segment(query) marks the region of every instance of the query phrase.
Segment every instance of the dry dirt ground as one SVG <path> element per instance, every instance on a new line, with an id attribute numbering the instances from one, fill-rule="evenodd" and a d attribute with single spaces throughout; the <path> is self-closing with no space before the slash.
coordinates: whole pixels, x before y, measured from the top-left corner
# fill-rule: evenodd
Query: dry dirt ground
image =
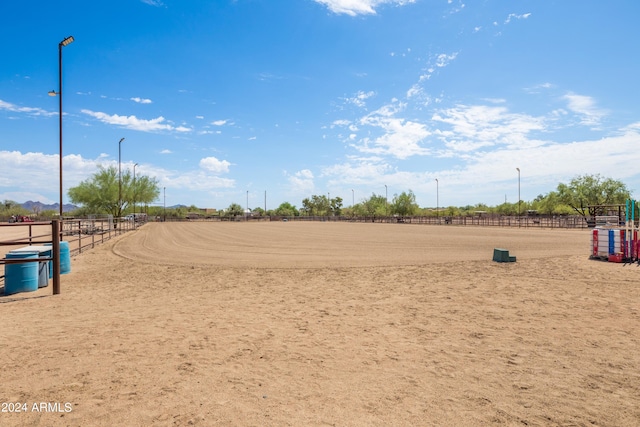
<path id="1" fill-rule="evenodd" d="M 62 294 L 51 296 L 51 286 L 34 292 L 0 297 L 0 361 L 0 426 L 426 426 L 640 426 L 640 267 L 589 260 L 591 234 L 586 230 L 545 230 L 386 224 L 310 223 L 273 223 L 152 223 L 71 259 L 72 273 L 62 276 Z M 493 248 L 505 248 L 518 258 L 516 263 L 493 263 Z"/>

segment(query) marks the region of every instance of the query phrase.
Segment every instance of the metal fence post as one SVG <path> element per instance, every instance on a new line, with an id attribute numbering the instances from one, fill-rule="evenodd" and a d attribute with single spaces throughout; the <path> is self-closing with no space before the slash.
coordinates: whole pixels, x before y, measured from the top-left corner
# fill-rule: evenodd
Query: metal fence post
<path id="1" fill-rule="evenodd" d="M 56 295 L 60 294 L 60 235 L 62 223 L 60 220 L 54 219 L 52 222 L 52 251 L 53 273 L 53 294 Z"/>

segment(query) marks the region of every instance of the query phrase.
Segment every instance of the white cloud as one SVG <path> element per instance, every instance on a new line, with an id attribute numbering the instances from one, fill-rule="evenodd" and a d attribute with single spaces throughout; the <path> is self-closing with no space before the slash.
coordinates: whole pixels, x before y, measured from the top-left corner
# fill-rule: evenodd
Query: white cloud
<path id="1" fill-rule="evenodd" d="M 375 96 L 375 92 L 371 91 L 367 92 L 362 91 L 358 91 L 353 97 L 347 98 L 343 98 L 345 99 L 345 103 L 356 105 L 358 107 L 362 108 L 366 106 L 366 102 L 365 101 L 369 98 Z"/>
<path id="2" fill-rule="evenodd" d="M 172 151 L 168 149 L 164 149 L 160 151 L 160 154 L 172 154 Z"/>
<path id="3" fill-rule="evenodd" d="M 163 182 L 169 187 L 176 189 L 187 191 L 199 191 L 197 192 L 210 191 L 216 188 L 235 188 L 235 179 L 224 178 L 206 173 L 206 171 L 192 171 L 190 172 L 176 174 L 175 172 L 168 173 Z"/>
<path id="4" fill-rule="evenodd" d="M 224 125 L 229 121 L 225 119 L 226 120 L 218 120 L 211 122 L 211 124 L 217 126 L 222 126 Z"/>
<path id="5" fill-rule="evenodd" d="M 410 98 L 424 94 L 423 93 L 423 89 L 419 84 L 415 84 L 407 91 L 406 98 Z"/>
<path id="6" fill-rule="evenodd" d="M 376 14 L 376 7 L 386 4 L 401 6 L 415 2 L 415 0 L 315 0 L 316 2 L 326 6 L 331 12 L 338 14 L 346 14 L 352 16 L 363 14 Z"/>
<path id="7" fill-rule="evenodd" d="M 0 151 L 0 188 L 9 190 L 0 194 L 0 200 L 7 198 L 21 203 L 30 199 L 47 203 L 57 202 L 59 191 L 58 183 L 59 163 L 57 154 L 47 154 L 36 152 Z M 160 187 L 167 186 L 182 193 L 191 191 L 198 192 L 206 192 L 216 188 L 234 188 L 235 180 L 218 176 L 219 173 L 228 171 L 229 163 L 212 158 L 202 159 L 200 169 L 183 171 L 168 170 L 145 163 L 143 168 L 138 168 L 139 173 L 159 179 Z M 97 172 L 100 165 L 117 167 L 117 160 L 108 160 L 103 153 L 95 159 L 88 159 L 76 154 L 64 155 L 63 162 L 63 171 L 64 203 L 69 202 L 66 195 L 69 188 L 76 186 L 82 181 L 87 179 Z M 123 162 L 122 166 L 124 170 L 133 168 L 133 162 Z M 25 171 L 29 171 L 28 179 L 24 179 Z"/>
<path id="8" fill-rule="evenodd" d="M 512 13 L 511 15 L 510 13 L 504 23 L 507 24 L 509 24 L 510 23 L 512 19 L 526 19 L 530 17 L 531 15 L 531 13 L 519 14 Z"/>
<path id="9" fill-rule="evenodd" d="M 141 2 L 142 2 L 149 5 L 159 7 L 164 6 L 163 2 L 160 0 L 141 0 Z"/>
<path id="10" fill-rule="evenodd" d="M 115 125 L 129 129 L 147 132 L 170 131 L 185 133 L 184 132 L 192 132 L 192 129 L 182 126 L 174 126 L 169 124 L 165 124 L 165 118 L 161 116 L 150 120 L 139 119 L 135 116 L 121 116 L 116 114 L 111 115 L 101 112 L 96 112 L 84 109 L 81 112 L 95 118 L 104 123 Z"/>
<path id="11" fill-rule="evenodd" d="M 424 70 L 425 71 L 419 78 L 420 83 L 431 78 L 438 68 L 443 68 L 449 65 L 453 61 L 457 58 L 459 52 L 454 52 L 449 54 L 443 53 L 436 55 L 435 58 L 431 59 L 428 64 Z"/>
<path id="12" fill-rule="evenodd" d="M 457 57 L 458 53 L 459 52 L 455 52 L 451 54 L 440 54 L 437 56 L 435 66 L 441 68 L 446 66 Z"/>
<path id="13" fill-rule="evenodd" d="M 534 131 L 544 130 L 544 119 L 521 114 L 510 113 L 506 107 L 500 106 L 466 106 L 460 105 L 453 108 L 441 110 L 432 116 L 432 121 L 443 123 L 449 125 L 451 129 L 439 129 L 434 133 L 444 142 L 446 147 L 459 154 L 477 150 L 483 147 L 498 145 L 518 146 L 520 144 L 531 144 L 531 140 L 527 139 L 527 135 Z"/>
<path id="14" fill-rule="evenodd" d="M 384 179 L 385 175 L 391 171 L 391 166 L 378 157 L 374 157 L 360 158 L 351 156 L 347 162 L 340 164 L 333 165 L 322 170 L 322 176 L 335 177 L 335 181 L 331 181 L 332 185 L 340 183 L 354 185 L 370 185 L 375 182 L 379 182 Z"/>
<path id="15" fill-rule="evenodd" d="M 137 103 L 146 104 L 150 104 L 153 102 L 149 99 L 145 99 L 137 97 L 133 97 L 129 99 Z"/>
<path id="16" fill-rule="evenodd" d="M 290 190 L 295 194 L 311 194 L 314 190 L 314 176 L 312 172 L 308 169 L 303 169 L 291 175 L 284 171 L 290 185 Z"/>
<path id="17" fill-rule="evenodd" d="M 231 163 L 225 160 L 220 160 L 215 157 L 208 157 L 200 160 L 199 166 L 203 169 L 215 174 L 220 174 L 229 172 L 229 167 Z"/>
<path id="18" fill-rule="evenodd" d="M 49 195 L 48 199 L 58 199 L 50 196 L 54 194 L 59 194 L 59 156 L 55 154 L 47 154 L 38 152 L 0 151 L 0 187 L 12 187 L 19 188 L 20 193 L 34 192 L 40 194 Z M 104 163 L 104 158 L 100 156 L 96 159 L 86 159 L 79 155 L 72 154 L 63 156 L 63 186 L 66 200 L 66 192 L 69 188 L 77 185 L 97 170 L 98 164 Z M 25 171 L 28 171 L 28 179 L 24 179 Z M 27 200 L 15 200 L 22 203 Z"/>
<path id="19" fill-rule="evenodd" d="M 405 106 L 400 103 L 392 104 L 386 105 L 375 111 L 360 119 L 360 125 L 363 127 L 371 127 L 375 131 L 382 131 L 382 135 L 375 137 L 367 137 L 361 140 L 356 144 L 352 144 L 353 147 L 362 152 L 383 155 L 390 155 L 400 159 L 404 159 L 416 155 L 425 155 L 431 152 L 419 144 L 432 133 L 423 124 L 402 118 L 395 117 Z"/>
<path id="20" fill-rule="evenodd" d="M 40 108 L 30 107 L 21 107 L 11 103 L 1 100 L 0 101 L 0 110 L 6 110 L 12 112 L 22 113 L 30 115 L 39 116 L 54 116 L 59 114 L 56 112 L 49 112 L 44 110 Z"/>
<path id="21" fill-rule="evenodd" d="M 348 126 L 352 123 L 349 120 L 341 119 L 337 120 L 336 120 L 332 123 L 331 128 L 335 127 L 336 126 Z"/>
<path id="22" fill-rule="evenodd" d="M 639 135 L 637 131 L 628 130 L 625 134 L 596 140 L 589 140 L 566 143 L 546 142 L 542 145 L 514 150 L 504 149 L 480 153 L 470 162 L 464 180 L 471 182 L 494 182 L 513 178 L 515 167 L 519 167 L 530 182 L 542 183 L 551 190 L 560 182 L 566 182 L 577 175 L 596 172 L 615 179 L 620 179 L 637 175 L 636 166 L 640 160 L 640 155 L 633 154 Z"/>
<path id="23" fill-rule="evenodd" d="M 591 97 L 569 93 L 562 97 L 568 102 L 568 108 L 575 113 L 582 116 L 581 123 L 588 126 L 594 126 L 599 124 L 602 118 L 606 115 L 605 111 L 596 108 L 596 103 Z"/>

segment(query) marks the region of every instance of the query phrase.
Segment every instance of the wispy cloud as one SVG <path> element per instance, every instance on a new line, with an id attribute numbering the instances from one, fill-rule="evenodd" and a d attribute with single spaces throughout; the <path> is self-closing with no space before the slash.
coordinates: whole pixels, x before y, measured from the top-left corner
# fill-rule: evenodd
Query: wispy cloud
<path id="1" fill-rule="evenodd" d="M 153 102 L 149 99 L 145 99 L 138 97 L 133 97 L 129 99 L 137 103 L 146 104 L 150 104 Z"/>
<path id="2" fill-rule="evenodd" d="M 312 172 L 308 169 L 304 169 L 296 172 L 292 175 L 285 171 L 290 187 L 290 191 L 295 194 L 311 194 L 314 190 L 315 187 L 314 182 L 314 176 Z"/>
<path id="3" fill-rule="evenodd" d="M 341 183 L 353 185 L 370 185 L 373 180 L 384 180 L 385 175 L 392 171 L 391 166 L 379 157 L 363 157 L 349 156 L 347 161 L 343 163 L 334 165 L 327 167 L 322 170 L 322 176 L 335 177 L 338 181 L 330 183 L 335 184 Z"/>
<path id="4" fill-rule="evenodd" d="M 59 114 L 54 112 L 49 112 L 40 108 L 32 107 L 23 107 L 1 100 L 0 101 L 0 110 L 4 110 L 19 113 L 23 113 L 28 115 L 39 116 L 52 116 Z"/>
<path id="5" fill-rule="evenodd" d="M 446 67 L 453 61 L 456 59 L 459 53 L 458 52 L 454 52 L 449 54 L 443 53 L 436 55 L 424 69 L 425 72 L 419 77 L 419 82 L 421 83 L 427 80 L 431 79 L 432 76 L 438 69 Z"/>
<path id="6" fill-rule="evenodd" d="M 164 3 L 160 0 L 141 0 L 141 2 L 149 5 L 159 7 L 164 6 Z"/>
<path id="7" fill-rule="evenodd" d="M 111 115 L 101 112 L 96 112 L 84 109 L 81 112 L 95 118 L 104 123 L 144 132 L 152 132 L 165 131 L 186 133 L 192 131 L 192 129 L 182 126 L 175 126 L 165 123 L 165 118 L 161 116 L 150 120 L 140 119 L 133 115 L 129 116 Z"/>
<path id="8" fill-rule="evenodd" d="M 338 14 L 344 14 L 352 16 L 367 14 L 376 14 L 376 8 L 382 5 L 388 4 L 392 5 L 401 6 L 408 4 L 415 3 L 415 0 L 315 0 L 316 2 L 326 6 L 331 12 Z"/>
<path id="9" fill-rule="evenodd" d="M 505 24 L 509 24 L 513 19 L 526 19 L 530 17 L 531 15 L 531 13 L 519 14 L 511 13 L 513 14 L 509 14 L 507 18 L 504 22 Z"/>
<path id="10" fill-rule="evenodd" d="M 366 100 L 371 97 L 375 96 L 375 92 L 371 91 L 367 92 L 362 91 L 358 91 L 353 97 L 344 98 L 345 103 L 354 105 L 363 109 L 366 105 Z"/>
<path id="11" fill-rule="evenodd" d="M 563 96 L 563 99 L 568 102 L 568 108 L 575 113 L 581 116 L 581 124 L 588 126 L 594 126 L 598 125 L 603 117 L 607 114 L 606 111 L 596 108 L 596 104 L 592 97 L 570 93 Z"/>

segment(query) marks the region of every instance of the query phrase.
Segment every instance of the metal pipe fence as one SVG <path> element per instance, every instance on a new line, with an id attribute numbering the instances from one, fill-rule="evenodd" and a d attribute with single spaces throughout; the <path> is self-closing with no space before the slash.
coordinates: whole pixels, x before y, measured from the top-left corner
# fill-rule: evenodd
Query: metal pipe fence
<path id="1" fill-rule="evenodd" d="M 81 218 L 36 222 L 0 223 L 0 265 L 28 262 L 36 262 L 47 261 L 52 259 L 39 258 L 26 260 L 7 260 L 6 253 L 16 246 L 52 245 L 54 256 L 59 264 L 59 241 L 66 241 L 69 246 L 69 256 L 76 255 L 92 248 L 126 232 L 133 231 L 145 222 L 120 220 L 115 222 L 110 218 Z M 59 273 L 56 272 L 58 264 L 54 260 L 54 294 L 59 293 Z M 5 275 L 3 269 L 0 279 L 0 283 L 4 282 Z"/>
<path id="2" fill-rule="evenodd" d="M 450 226 L 469 226 L 543 228 L 589 228 L 588 224 L 584 217 L 580 216 L 531 216 L 523 217 L 500 215 L 470 216 L 408 216 L 404 217 L 396 216 L 320 216 L 268 217 L 270 221 L 280 221 L 285 220 L 289 221 L 354 222 L 420 224 Z"/>

